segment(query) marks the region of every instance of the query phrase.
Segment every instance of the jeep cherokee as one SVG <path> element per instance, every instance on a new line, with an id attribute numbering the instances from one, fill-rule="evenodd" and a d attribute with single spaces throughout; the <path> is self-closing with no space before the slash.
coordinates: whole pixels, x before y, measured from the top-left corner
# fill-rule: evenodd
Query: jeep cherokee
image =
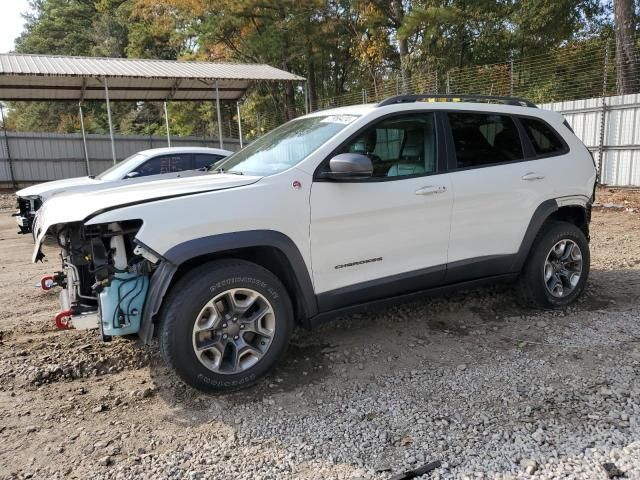
<path id="1" fill-rule="evenodd" d="M 156 331 L 162 356 L 186 383 L 206 391 L 232 390 L 250 384 L 270 370 L 284 352 L 295 324 L 311 325 L 358 308 L 412 297 L 423 292 L 497 281 L 515 281 L 518 297 L 527 305 L 542 308 L 563 307 L 575 301 L 584 290 L 590 268 L 589 225 L 597 172 L 591 155 L 559 114 L 539 109 L 525 100 L 503 97 L 410 95 L 390 98 L 380 103 L 319 111 L 288 122 L 226 159 L 216 171 L 200 177 L 156 181 L 93 192 L 60 194 L 43 204 L 36 217 L 34 262 L 42 258 L 41 244 L 46 236 L 61 247 L 63 270 L 41 280 L 44 289 L 59 285 L 62 310 L 55 317 L 59 328 L 99 328 L 103 337 L 134 334 L 147 343 Z"/>

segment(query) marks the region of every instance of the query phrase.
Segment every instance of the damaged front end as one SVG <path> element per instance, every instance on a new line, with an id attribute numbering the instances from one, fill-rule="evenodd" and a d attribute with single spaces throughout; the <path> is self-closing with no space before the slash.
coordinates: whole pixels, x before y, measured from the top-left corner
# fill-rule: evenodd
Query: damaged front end
<path id="1" fill-rule="evenodd" d="M 50 231 L 48 237 L 54 240 L 61 249 L 62 271 L 43 278 L 41 284 L 43 289 L 47 290 L 56 286 L 61 287 L 60 296 L 61 311 L 55 317 L 57 328 L 75 328 L 80 329 L 99 328 L 104 338 L 139 333 L 151 275 L 159 259 L 154 253 L 135 243 L 134 237 L 143 223 L 137 219 L 121 222 L 87 226 L 80 223 L 74 223 L 58 226 Z"/>

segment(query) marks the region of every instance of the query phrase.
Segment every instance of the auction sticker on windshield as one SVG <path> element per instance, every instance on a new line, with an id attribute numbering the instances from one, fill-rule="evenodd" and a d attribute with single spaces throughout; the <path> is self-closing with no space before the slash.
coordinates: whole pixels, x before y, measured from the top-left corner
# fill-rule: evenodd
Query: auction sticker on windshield
<path id="1" fill-rule="evenodd" d="M 330 115 L 321 120 L 322 123 L 335 123 L 347 125 L 354 121 L 359 116 L 349 115 Z"/>

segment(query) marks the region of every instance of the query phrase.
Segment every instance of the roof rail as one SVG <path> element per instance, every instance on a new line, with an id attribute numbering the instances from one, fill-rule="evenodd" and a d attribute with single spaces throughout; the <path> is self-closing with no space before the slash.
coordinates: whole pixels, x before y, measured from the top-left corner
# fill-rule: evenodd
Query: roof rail
<path id="1" fill-rule="evenodd" d="M 528 100 L 516 97 L 468 94 L 455 95 L 447 94 L 409 94 L 390 97 L 377 104 L 377 107 L 381 107 L 394 104 L 403 103 L 408 103 L 420 101 L 428 101 L 437 102 L 441 101 L 462 102 L 489 103 L 498 103 L 517 106 L 524 106 L 534 108 L 538 107 Z"/>

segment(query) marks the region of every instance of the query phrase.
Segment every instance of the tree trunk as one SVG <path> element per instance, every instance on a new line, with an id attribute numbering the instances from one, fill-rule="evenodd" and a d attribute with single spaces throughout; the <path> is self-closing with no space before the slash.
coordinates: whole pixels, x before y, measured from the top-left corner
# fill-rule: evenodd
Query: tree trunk
<path id="1" fill-rule="evenodd" d="M 308 91 L 309 111 L 314 111 L 318 108 L 317 105 L 317 92 L 316 75 L 314 59 L 312 53 L 312 49 L 310 43 L 307 48 L 307 87 Z"/>
<path id="2" fill-rule="evenodd" d="M 618 94 L 623 94 L 634 93 L 640 89 L 640 60 L 638 56 L 638 50 L 635 43 L 635 23 L 633 5 L 633 0 L 614 0 L 615 29 L 616 43 L 616 62 Z"/>
<path id="3" fill-rule="evenodd" d="M 285 116 L 286 120 L 290 120 L 296 118 L 295 98 L 295 94 L 293 82 L 286 82 L 285 87 Z M 290 72 L 290 66 L 288 61 L 289 55 L 289 42 L 286 36 L 283 45 L 283 70 Z"/>
<path id="4" fill-rule="evenodd" d="M 400 71 L 402 87 L 401 88 L 403 94 L 409 93 L 409 60 L 408 41 L 405 37 L 404 39 L 398 39 L 399 54 L 400 60 Z M 392 0 L 391 5 L 393 15 L 393 19 L 396 26 L 396 30 L 401 27 L 404 20 L 404 11 L 402 3 L 402 0 Z"/>

